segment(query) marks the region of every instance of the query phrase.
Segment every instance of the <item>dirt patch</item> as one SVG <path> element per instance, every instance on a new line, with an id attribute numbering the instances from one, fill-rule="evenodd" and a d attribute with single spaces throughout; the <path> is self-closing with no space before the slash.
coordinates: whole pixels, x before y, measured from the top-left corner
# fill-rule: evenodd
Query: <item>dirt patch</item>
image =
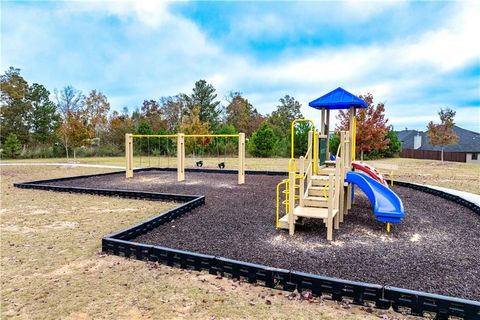
<path id="1" fill-rule="evenodd" d="M 334 242 L 326 242 L 326 231 L 322 222 L 308 219 L 304 226 L 298 227 L 295 236 L 290 237 L 286 232 L 274 229 L 275 203 L 275 185 L 282 178 L 277 176 L 248 175 L 246 185 L 236 185 L 236 175 L 201 173 L 187 173 L 187 182 L 179 183 L 175 181 L 175 173 L 152 171 L 136 174 L 134 179 L 127 180 L 121 175 L 97 177 L 71 181 L 61 181 L 63 185 L 116 188 L 187 194 L 202 194 L 206 196 L 206 204 L 172 222 L 139 237 L 136 241 L 209 254 L 277 267 L 360 281 L 389 285 L 471 299 L 480 300 L 479 266 L 480 254 L 478 247 L 480 239 L 480 229 L 471 227 L 479 223 L 479 217 L 472 211 L 445 199 L 410 189 L 394 186 L 393 189 L 403 201 L 407 215 L 401 224 L 394 226 L 392 234 L 386 233 L 384 225 L 375 220 L 368 199 L 358 190 L 355 204 L 338 231 L 334 232 Z"/>

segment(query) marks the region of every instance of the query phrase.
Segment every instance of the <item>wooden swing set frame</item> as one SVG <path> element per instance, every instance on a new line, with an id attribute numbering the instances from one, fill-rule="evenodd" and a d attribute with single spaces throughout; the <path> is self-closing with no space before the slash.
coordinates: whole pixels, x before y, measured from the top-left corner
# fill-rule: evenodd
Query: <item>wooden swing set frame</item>
<path id="1" fill-rule="evenodd" d="M 231 134 L 191 134 L 187 135 L 183 133 L 177 133 L 179 134 L 149 135 L 127 134 L 125 136 L 125 149 L 126 171 L 126 178 L 132 178 L 134 174 L 133 165 L 133 138 L 176 138 L 177 142 L 177 181 L 185 181 L 185 138 L 238 138 L 238 184 L 245 184 L 245 133 Z"/>

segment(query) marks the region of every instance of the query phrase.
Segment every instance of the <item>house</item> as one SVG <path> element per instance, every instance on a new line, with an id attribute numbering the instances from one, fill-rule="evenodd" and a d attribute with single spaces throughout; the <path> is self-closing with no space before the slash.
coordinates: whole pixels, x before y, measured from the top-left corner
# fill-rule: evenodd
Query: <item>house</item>
<path id="1" fill-rule="evenodd" d="M 457 143 L 445 146 L 444 149 L 444 161 L 451 161 L 473 163 L 480 163 L 480 133 L 475 132 L 455 126 L 453 129 L 459 139 Z M 407 158 L 428 159 L 441 160 L 441 147 L 431 145 L 426 132 L 405 129 L 401 131 L 396 132 L 398 137 L 402 144 L 402 150 L 399 156 Z"/>

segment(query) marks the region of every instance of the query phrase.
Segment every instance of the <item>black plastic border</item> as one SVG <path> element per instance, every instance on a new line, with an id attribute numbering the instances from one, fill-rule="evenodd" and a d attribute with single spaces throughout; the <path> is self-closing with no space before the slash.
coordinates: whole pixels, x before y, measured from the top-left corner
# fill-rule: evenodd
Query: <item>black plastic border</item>
<path id="1" fill-rule="evenodd" d="M 331 299 L 339 301 L 346 299 L 350 300 L 355 304 L 364 305 L 372 302 L 377 308 L 384 309 L 391 307 L 396 311 L 406 311 L 413 315 L 423 316 L 427 312 L 436 314 L 436 319 L 447 319 L 452 316 L 468 319 L 480 319 L 480 302 L 411 290 L 334 278 L 277 268 L 214 256 L 129 241 L 204 204 L 205 196 L 185 195 L 113 189 L 102 189 L 58 186 L 45 184 L 54 182 L 123 173 L 124 171 L 53 179 L 13 184 L 17 188 L 35 189 L 149 200 L 157 201 L 166 200 L 183 202 L 178 206 L 133 226 L 102 238 L 102 252 L 141 260 L 161 263 L 170 266 L 218 274 L 273 288 L 289 291 L 296 289 L 300 291 L 307 290 L 316 296 L 327 296 Z M 480 214 L 480 207 L 460 197 L 420 185 L 397 181 L 396 184 L 432 194 L 453 201 Z M 187 169 L 187 172 L 203 172 L 237 174 L 235 170 Z M 285 172 L 259 171 L 247 171 L 246 174 L 260 174 L 286 176 Z M 149 168 L 135 170 L 136 172 L 157 170 L 176 171 L 171 168 Z"/>

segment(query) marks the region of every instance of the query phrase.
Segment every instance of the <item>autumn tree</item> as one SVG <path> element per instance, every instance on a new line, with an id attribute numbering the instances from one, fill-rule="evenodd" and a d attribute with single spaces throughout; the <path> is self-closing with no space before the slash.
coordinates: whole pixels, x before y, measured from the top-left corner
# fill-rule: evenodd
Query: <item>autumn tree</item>
<path id="1" fill-rule="evenodd" d="M 214 128 L 218 125 L 220 112 L 219 106 L 220 102 L 215 100 L 217 97 L 216 90 L 213 85 L 209 84 L 204 80 L 200 80 L 195 83 L 195 86 L 191 95 L 181 94 L 181 98 L 185 101 L 186 107 L 187 112 L 191 113 L 195 107 L 199 107 L 199 118 L 202 123 L 208 123 L 211 128 Z"/>
<path id="2" fill-rule="evenodd" d="M 149 100 L 144 100 L 141 109 L 141 121 L 148 123 L 154 132 L 155 132 L 166 127 L 165 121 L 162 118 L 162 110 L 160 104 L 155 100 L 151 99 Z"/>
<path id="3" fill-rule="evenodd" d="M 62 124 L 57 132 L 65 147 L 66 155 L 68 160 L 69 154 L 69 149 L 70 145 L 69 142 L 76 139 L 70 139 L 69 134 L 76 135 L 73 131 L 75 119 L 80 118 L 80 110 L 83 98 L 82 93 L 71 86 L 66 86 L 60 92 L 55 88 L 54 93 L 56 99 L 56 103 L 57 111 L 61 116 Z"/>
<path id="4" fill-rule="evenodd" d="M 30 123 L 29 118 L 32 107 L 28 98 L 29 94 L 29 87 L 28 83 L 20 74 L 20 69 L 10 67 L 4 74 L 0 76 L 0 89 L 1 93 L 0 98 L 0 120 L 2 128 L 1 141 L 4 142 L 6 138 L 10 133 L 14 133 L 22 145 L 23 144 L 27 144 L 29 140 Z"/>
<path id="5" fill-rule="evenodd" d="M 83 102 L 82 108 L 87 122 L 87 126 L 89 126 L 90 138 L 99 138 L 107 130 L 108 120 L 108 114 L 110 110 L 110 104 L 106 96 L 102 93 L 96 90 L 92 90 L 88 95 L 84 97 Z"/>
<path id="6" fill-rule="evenodd" d="M 385 148 L 388 146 L 389 140 L 387 134 L 390 128 L 387 124 L 388 120 L 385 116 L 385 107 L 384 103 L 378 103 L 374 106 L 374 99 L 372 94 L 368 93 L 365 95 L 358 96 L 365 101 L 369 106 L 366 108 L 357 109 L 356 120 L 356 146 L 358 151 L 360 151 L 361 160 L 363 160 L 365 152 L 369 152 L 373 150 L 380 150 Z M 350 124 L 350 115 L 349 111 L 340 110 L 337 119 L 339 120 L 339 124 L 336 129 L 348 131 Z"/>
<path id="7" fill-rule="evenodd" d="M 202 122 L 200 118 L 200 107 L 194 107 L 189 115 L 184 117 L 183 122 L 180 127 L 180 131 L 186 135 L 191 134 L 211 134 L 209 123 L 207 122 Z M 188 138 L 185 142 L 185 147 L 189 150 L 193 150 L 195 153 L 195 149 L 199 146 L 205 147 L 206 145 L 210 144 L 210 138 Z"/>
<path id="8" fill-rule="evenodd" d="M 72 148 L 75 160 L 76 156 L 76 149 L 87 144 L 92 134 L 92 129 L 88 127 L 85 114 L 81 109 L 76 111 L 69 111 L 67 114 L 65 119 L 62 123 L 58 130 L 60 136 L 64 138 L 65 144 Z M 67 155 L 68 158 L 68 152 Z"/>
<path id="9" fill-rule="evenodd" d="M 132 118 L 129 116 L 128 109 L 124 109 L 122 113 L 120 113 L 117 111 L 113 111 L 109 117 L 108 126 L 108 141 L 113 145 L 119 149 L 123 150 L 125 146 L 125 134 L 134 132 L 134 128 Z"/>
<path id="10" fill-rule="evenodd" d="M 458 137 L 453 130 L 454 126 L 455 126 L 454 119 L 456 113 L 457 112 L 449 108 L 441 109 L 438 114 L 440 119 L 440 124 L 435 124 L 431 120 L 427 126 L 427 134 L 429 139 L 429 143 L 435 146 L 441 146 L 441 158 L 442 164 L 444 157 L 444 147 L 447 145 L 453 144 L 458 141 Z"/>
<path id="11" fill-rule="evenodd" d="M 234 126 L 238 132 L 244 132 L 248 138 L 260 125 L 264 119 L 258 112 L 249 102 L 247 99 L 243 98 L 239 92 L 231 92 L 228 100 L 229 104 L 226 108 L 226 123 Z"/>

